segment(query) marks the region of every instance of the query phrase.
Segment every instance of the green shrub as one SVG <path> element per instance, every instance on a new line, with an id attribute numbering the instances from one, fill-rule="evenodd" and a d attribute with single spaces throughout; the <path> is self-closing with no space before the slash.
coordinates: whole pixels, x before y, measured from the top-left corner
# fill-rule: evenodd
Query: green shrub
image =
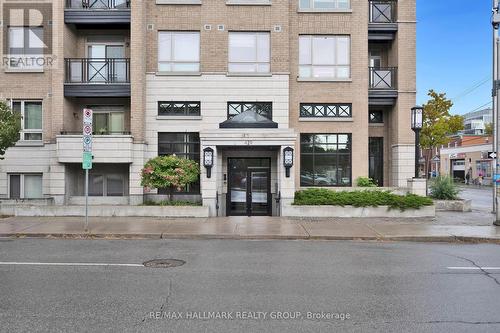
<path id="1" fill-rule="evenodd" d="M 156 201 L 148 200 L 144 202 L 143 206 L 199 206 L 203 205 L 199 202 L 183 201 L 179 200 L 169 201 L 165 200 L 161 201 Z"/>
<path id="2" fill-rule="evenodd" d="M 358 187 L 377 187 L 377 185 L 372 178 L 364 177 L 359 177 L 356 179 L 356 183 Z"/>
<path id="3" fill-rule="evenodd" d="M 447 176 L 439 176 L 432 181 L 430 185 L 430 196 L 435 199 L 442 200 L 454 200 L 458 199 L 458 195 L 460 190 L 452 178 Z"/>
<path id="4" fill-rule="evenodd" d="M 409 209 L 419 209 L 424 206 L 434 205 L 432 199 L 425 197 L 418 196 L 413 194 L 399 195 L 394 194 L 388 191 L 371 190 L 357 191 L 340 191 L 338 192 L 326 189 L 318 188 L 296 191 L 295 196 L 294 205 L 324 205 L 343 206 L 368 207 L 389 206 L 389 209 L 398 209 L 402 211 Z"/>

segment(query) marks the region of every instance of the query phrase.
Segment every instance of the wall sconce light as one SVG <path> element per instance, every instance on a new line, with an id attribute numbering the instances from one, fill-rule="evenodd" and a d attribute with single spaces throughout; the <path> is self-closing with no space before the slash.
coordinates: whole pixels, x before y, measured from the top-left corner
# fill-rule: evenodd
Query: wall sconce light
<path id="1" fill-rule="evenodd" d="M 293 165 L 293 156 L 294 152 L 293 148 L 289 147 L 287 147 L 283 149 L 283 164 L 285 168 L 286 173 L 286 177 L 289 178 L 290 176 L 290 169 Z"/>
<path id="2" fill-rule="evenodd" d="M 213 166 L 213 157 L 214 151 L 212 148 L 208 147 L 203 150 L 204 154 L 203 155 L 203 164 L 207 171 L 207 178 L 211 178 L 211 169 Z"/>

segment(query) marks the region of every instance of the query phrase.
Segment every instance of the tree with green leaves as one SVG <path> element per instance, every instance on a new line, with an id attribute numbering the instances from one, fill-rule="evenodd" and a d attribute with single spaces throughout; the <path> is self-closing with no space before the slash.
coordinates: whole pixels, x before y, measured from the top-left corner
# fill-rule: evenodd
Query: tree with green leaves
<path id="1" fill-rule="evenodd" d="M 485 134 L 488 135 L 493 135 L 493 123 L 488 123 L 487 125 L 486 123 L 485 130 Z"/>
<path id="2" fill-rule="evenodd" d="M 453 105 L 452 101 L 447 98 L 445 93 L 438 93 L 431 89 L 427 95 L 431 98 L 423 105 L 424 109 L 424 123 L 421 133 L 420 142 L 421 148 L 426 149 L 425 157 L 425 172 L 428 178 L 428 170 L 429 170 L 433 152 L 436 147 L 447 144 L 450 140 L 450 136 L 456 133 L 464 128 L 463 117 L 458 115 L 451 115 L 450 110 Z"/>
<path id="3" fill-rule="evenodd" d="M 0 160 L 4 159 L 5 151 L 6 153 L 7 148 L 14 146 L 19 139 L 19 133 L 21 129 L 21 117 L 20 113 L 12 111 L 8 104 L 3 101 L 0 101 Z"/>
<path id="4" fill-rule="evenodd" d="M 198 180 L 200 172 L 199 164 L 193 160 L 178 157 L 174 155 L 167 156 L 158 156 L 147 161 L 141 172 L 141 185 L 148 188 L 169 188 L 169 201 L 172 201 L 174 189 L 181 190 L 185 188 L 188 185 Z"/>

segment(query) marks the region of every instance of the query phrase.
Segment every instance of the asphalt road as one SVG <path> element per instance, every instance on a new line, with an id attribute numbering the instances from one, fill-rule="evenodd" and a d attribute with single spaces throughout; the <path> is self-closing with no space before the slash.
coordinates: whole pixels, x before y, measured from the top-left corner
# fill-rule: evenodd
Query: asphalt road
<path id="1" fill-rule="evenodd" d="M 459 196 L 464 199 L 468 199 L 472 200 L 472 209 L 481 211 L 490 212 L 492 211 L 493 201 L 493 191 L 491 187 L 481 187 L 483 188 L 474 187 L 462 186 Z"/>
<path id="2" fill-rule="evenodd" d="M 9 240 L 0 240 L 0 331 L 7 332 L 334 332 L 500 332 L 500 245 L 481 245 L 410 243 L 292 241 L 172 240 L 39 240 L 31 239 Z M 185 260 L 187 264 L 174 268 L 147 268 L 139 265 L 152 258 L 173 258 Z M 80 263 L 138 264 L 134 266 L 84 266 Z M 333 318 L 328 319 L 326 313 L 333 313 Z M 223 316 L 228 318 L 197 319 Z M 49 263 L 65 263 L 64 267 Z"/>

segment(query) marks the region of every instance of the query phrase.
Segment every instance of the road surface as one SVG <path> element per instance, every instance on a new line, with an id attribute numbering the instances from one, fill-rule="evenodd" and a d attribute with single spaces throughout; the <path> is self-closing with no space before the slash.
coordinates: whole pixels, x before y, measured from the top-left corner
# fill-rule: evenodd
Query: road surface
<path id="1" fill-rule="evenodd" d="M 318 241 L 161 240 L 84 240 L 2 239 L 0 245 L 0 332 L 334 332 L 500 332 L 500 246 L 487 244 L 477 245 L 424 243 L 334 242 Z M 145 268 L 140 263 L 153 258 L 173 258 L 187 261 L 183 266 L 172 268 Z"/>

